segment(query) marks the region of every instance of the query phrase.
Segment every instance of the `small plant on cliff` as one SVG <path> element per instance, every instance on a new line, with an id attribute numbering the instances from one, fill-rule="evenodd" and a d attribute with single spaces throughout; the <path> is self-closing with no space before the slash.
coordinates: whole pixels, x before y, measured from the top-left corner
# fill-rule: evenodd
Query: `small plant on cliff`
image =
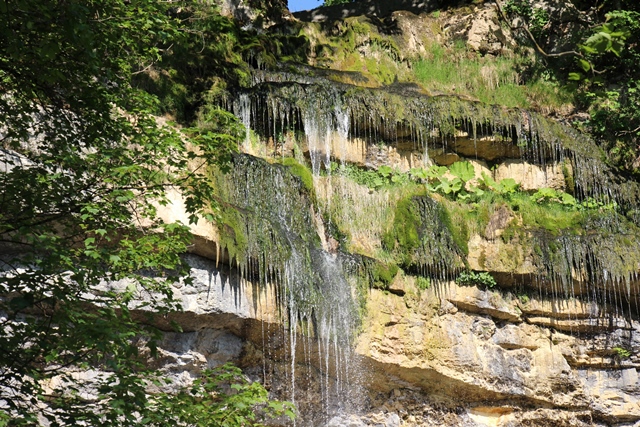
<path id="1" fill-rule="evenodd" d="M 506 178 L 501 180 L 497 182 L 484 172 L 483 171 L 482 178 L 478 181 L 488 189 L 498 194 L 508 196 L 516 193 L 520 186 L 513 178 Z"/>
<path id="2" fill-rule="evenodd" d="M 347 177 L 361 185 L 377 190 L 383 188 L 405 185 L 410 182 L 410 175 L 400 171 L 387 165 L 383 165 L 376 169 L 365 169 L 349 164 L 339 164 L 332 161 L 331 168 L 331 172 L 337 174 Z"/>
<path id="3" fill-rule="evenodd" d="M 356 0 L 325 0 L 323 5 L 326 6 L 330 6 L 350 3 Z"/>
<path id="4" fill-rule="evenodd" d="M 576 199 L 568 193 L 550 188 L 541 188 L 531 196 L 532 200 L 538 203 L 548 202 L 552 202 L 559 203 L 566 206 L 571 207 L 576 207 L 577 203 Z"/>
<path id="5" fill-rule="evenodd" d="M 621 359 L 626 359 L 630 357 L 632 353 L 629 349 L 623 347 L 617 346 L 612 349 L 617 357 Z"/>
<path id="6" fill-rule="evenodd" d="M 419 290 L 426 290 L 430 288 L 431 286 L 431 282 L 429 278 L 428 277 L 418 276 L 416 279 L 416 284 Z"/>
<path id="7" fill-rule="evenodd" d="M 456 283 L 460 285 L 474 286 L 480 286 L 484 287 L 491 288 L 495 287 L 497 283 L 493 277 L 487 272 L 462 271 L 456 279 Z"/>

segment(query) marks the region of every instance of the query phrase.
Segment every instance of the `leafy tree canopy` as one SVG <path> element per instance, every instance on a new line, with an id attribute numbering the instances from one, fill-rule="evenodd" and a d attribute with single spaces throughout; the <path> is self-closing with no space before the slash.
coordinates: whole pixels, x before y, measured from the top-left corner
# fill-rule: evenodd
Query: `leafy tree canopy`
<path id="1" fill-rule="evenodd" d="M 152 113 L 161 110 L 156 97 L 141 89 L 138 78 L 153 69 L 172 50 L 187 49 L 195 34 L 221 38 L 232 31 L 210 7 L 174 2 L 151 2 L 144 0 L 95 0 L 84 2 L 53 0 L 5 0 L 0 7 L 0 425 L 34 425 L 47 421 L 53 425 L 167 425 L 156 416 L 164 410 L 164 417 L 183 424 L 190 405 L 205 406 L 217 374 L 196 382 L 193 388 L 178 394 L 174 405 L 157 406 L 169 398 L 160 393 L 151 398 L 146 391 L 157 373 L 147 368 L 146 358 L 154 353 L 159 334 L 150 321 L 141 323 L 135 312 L 167 313 L 178 308 L 169 286 L 180 280 L 189 281 L 189 268 L 179 256 L 186 251 L 191 237 L 186 224 L 164 222 L 157 217 L 157 207 L 167 203 L 167 188 L 177 188 L 184 196 L 191 221 L 198 215 L 215 215 L 209 183 L 197 169 L 210 161 L 224 165 L 243 131 L 231 115 L 209 107 L 207 127 L 180 133 L 159 123 Z M 251 411 L 254 403 L 266 403 L 266 393 L 258 386 L 238 382 L 238 391 L 251 390 L 240 403 Z M 217 73 L 234 73 L 233 63 L 224 60 L 216 46 L 210 48 Z M 201 20 L 211 19 L 208 29 L 193 29 L 189 20 L 197 10 L 206 10 Z M 246 420 L 215 425 L 255 425 L 261 420 L 246 415 Z M 234 371 L 222 380 L 239 382 L 239 373 Z M 234 408 L 234 400 L 221 401 L 225 404 L 211 408 Z M 286 408 L 280 405 L 268 414 L 282 413 Z"/>
<path id="2" fill-rule="evenodd" d="M 325 6 L 330 6 L 334 5 L 351 3 L 352 2 L 356 0 L 325 0 L 324 3 Z"/>
<path id="3" fill-rule="evenodd" d="M 569 8 L 574 7 L 579 13 L 575 21 L 567 23 L 558 22 L 537 3 L 526 0 L 506 0 L 498 3 L 509 17 L 519 16 L 522 24 L 514 30 L 526 32 L 529 40 L 543 56 L 550 67 L 555 68 L 575 92 L 578 107 L 589 112 L 589 120 L 583 124 L 607 150 L 610 162 L 623 169 L 637 172 L 640 165 L 640 44 L 640 4 L 634 1 L 608 0 L 596 3 L 577 0 L 560 6 Z M 557 40 L 566 40 L 568 35 L 574 40 L 558 52 Z M 565 58 L 572 58 L 568 63 Z"/>

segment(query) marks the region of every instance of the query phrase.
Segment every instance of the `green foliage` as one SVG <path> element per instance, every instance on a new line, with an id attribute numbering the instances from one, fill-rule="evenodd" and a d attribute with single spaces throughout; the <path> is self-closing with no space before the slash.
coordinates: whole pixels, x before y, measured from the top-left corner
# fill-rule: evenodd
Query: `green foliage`
<path id="1" fill-rule="evenodd" d="M 157 426 L 164 426 L 171 424 L 183 426 L 212 427 L 255 427 L 264 426 L 265 421 L 283 416 L 292 420 L 296 417 L 292 403 L 269 400 L 267 390 L 257 382 L 250 382 L 237 367 L 228 364 L 214 369 L 205 370 L 200 378 L 196 379 L 191 386 L 180 390 L 176 395 L 161 394 L 153 397 L 151 403 L 153 409 L 147 417 L 141 421 L 140 425 Z"/>
<path id="2" fill-rule="evenodd" d="M 541 188 L 531 196 L 531 200 L 537 203 L 557 203 L 574 210 L 596 210 L 615 211 L 618 207 L 616 202 L 612 202 L 606 203 L 589 197 L 581 202 L 579 202 L 571 195 L 563 191 L 550 188 Z"/>
<path id="3" fill-rule="evenodd" d="M 503 179 L 499 182 L 497 182 L 484 172 L 483 171 L 480 183 L 490 190 L 496 193 L 504 196 L 508 196 L 513 194 L 517 192 L 519 188 L 519 184 L 512 178 L 507 178 Z"/>
<path id="4" fill-rule="evenodd" d="M 623 347 L 617 346 L 612 348 L 612 349 L 617 357 L 621 359 L 625 359 L 629 358 L 632 354 L 632 352 L 628 349 Z"/>
<path id="5" fill-rule="evenodd" d="M 526 0 L 507 0 L 504 4 L 503 11 L 509 15 L 516 15 L 523 19 L 528 28 L 536 39 L 542 38 L 545 34 L 546 27 L 549 23 L 549 14 L 544 8 L 532 7 L 530 2 Z"/>
<path id="6" fill-rule="evenodd" d="M 470 162 L 466 161 L 461 162 L 456 162 L 451 165 L 449 170 L 453 175 L 457 177 L 465 183 L 474 178 L 475 172 L 473 167 Z"/>
<path id="7" fill-rule="evenodd" d="M 331 168 L 331 172 L 340 175 L 344 176 L 360 184 L 375 190 L 386 188 L 396 187 L 405 185 L 412 179 L 409 175 L 401 172 L 386 165 L 382 165 L 377 169 L 363 169 L 351 164 L 339 164 L 332 161 Z"/>
<path id="8" fill-rule="evenodd" d="M 579 53 L 574 68 L 568 75 L 568 79 L 574 82 L 580 106 L 590 113 L 586 129 L 592 133 L 608 152 L 610 163 L 626 169 L 637 169 L 638 141 L 640 137 L 640 73 L 638 65 L 640 61 L 640 52 L 637 45 L 640 40 L 640 11 L 637 4 L 628 4 L 619 9 L 608 4 L 603 4 L 602 10 L 604 18 L 597 17 L 598 25 L 585 35 L 578 47 Z"/>
<path id="9" fill-rule="evenodd" d="M 572 207 L 576 207 L 578 203 L 574 197 L 569 194 L 562 191 L 549 188 L 541 188 L 531 196 L 532 200 L 538 203 L 543 203 L 554 202 L 562 204 L 568 206 Z"/>
<path id="10" fill-rule="evenodd" d="M 416 279 L 416 284 L 419 290 L 423 291 L 429 289 L 431 286 L 431 282 L 429 278 L 428 277 L 418 276 Z"/>
<path id="11" fill-rule="evenodd" d="M 455 177 L 451 179 L 444 176 L 447 171 L 446 167 L 437 166 L 433 166 L 425 173 L 429 178 L 427 188 L 432 192 L 436 192 L 453 198 L 465 201 L 479 197 L 483 195 L 484 191 L 478 187 L 466 184 L 476 175 L 474 169 L 470 162 L 466 161 L 453 163 L 448 170 L 448 172 Z"/>
<path id="12" fill-rule="evenodd" d="M 529 17 L 533 14 L 533 9 L 530 4 L 527 0 L 508 0 L 504 3 L 503 8 L 504 12 L 508 14 L 513 14 L 524 17 Z"/>
<path id="13" fill-rule="evenodd" d="M 573 99 L 546 73 L 526 75 L 520 71 L 529 69 L 530 60 L 516 55 L 511 57 L 503 56 L 482 56 L 469 50 L 463 45 L 443 46 L 435 42 L 430 46 L 426 58 L 415 61 L 412 65 L 413 78 L 429 92 L 435 95 L 445 94 L 471 98 L 489 104 L 497 104 L 507 107 L 532 108 L 544 111 L 562 111 Z"/>
<path id="14" fill-rule="evenodd" d="M 589 113 L 589 120 L 576 123 L 581 129 L 591 133 L 602 147 L 607 151 L 609 163 L 622 169 L 637 170 L 638 165 L 640 130 L 640 94 L 638 90 L 640 79 L 640 49 L 640 10 L 638 2 L 622 1 L 604 1 L 595 8 L 588 2 L 573 2 L 585 18 L 585 23 L 565 32 L 564 37 L 571 42 L 563 51 L 546 54 L 544 61 L 538 61 L 546 70 L 567 82 L 566 88 L 573 97 L 579 109 Z M 503 10 L 513 16 L 518 15 L 531 31 L 537 50 L 550 52 L 557 49 L 557 39 L 537 30 L 542 24 L 544 29 L 549 28 L 548 19 L 556 19 L 536 12 L 527 0 L 509 0 L 504 3 Z M 567 58 L 573 58 L 571 62 L 567 64 Z M 561 24 L 558 20 L 550 25 Z"/>
<path id="15" fill-rule="evenodd" d="M 209 2 L 181 2 L 179 7 L 171 8 L 172 15 L 179 25 L 179 30 L 172 39 L 164 54 L 161 62 L 151 64 L 134 77 L 134 84 L 158 96 L 161 101 L 156 112 L 174 115 L 179 121 L 190 124 L 194 121 L 199 110 L 206 104 L 218 104 L 230 88 L 251 86 L 251 66 L 274 67 L 280 62 L 290 61 L 304 64 L 309 46 L 308 40 L 303 35 L 279 34 L 269 34 L 241 28 L 240 23 L 219 13 L 219 6 Z"/>
<path id="16" fill-rule="evenodd" d="M 449 171 L 455 177 L 451 179 L 444 176 L 447 171 L 446 167 L 432 166 L 426 176 L 433 177 L 434 185 L 427 184 L 427 188 L 432 192 L 437 192 L 446 195 L 452 195 L 454 198 L 463 191 L 467 179 L 462 179 L 468 176 L 469 166 L 471 169 L 471 177 L 473 177 L 473 168 L 470 163 L 465 161 L 466 162 L 456 162 Z"/>
<path id="17" fill-rule="evenodd" d="M 158 207 L 170 204 L 167 189 L 179 190 L 185 201 L 186 212 L 192 222 L 200 216 L 212 219 L 217 210 L 210 182 L 198 169 L 211 162 L 225 169 L 243 128 L 231 115 L 214 108 L 200 109 L 204 125 L 180 133 L 161 124 L 151 113 L 158 111 L 158 101 L 131 81 L 155 66 L 172 43 L 175 48 L 186 31 L 175 3 L 130 0 L 99 0 L 90 2 L 8 1 L 0 5 L 0 121 L 3 168 L 0 189 L 0 310 L 4 315 L 0 332 L 0 367 L 3 391 L 0 421 L 15 426 L 36 424 L 38 415 L 54 425 L 95 425 L 128 426 L 148 424 L 165 425 L 170 418 L 158 418 L 156 402 L 163 399 L 190 409 L 188 413 L 201 414 L 207 409 L 181 391 L 184 401 L 163 395 L 148 396 L 148 384 L 159 376 L 145 364 L 149 355 L 155 356 L 160 332 L 155 328 L 152 313 L 164 315 L 180 308 L 173 296 L 171 284 L 190 284 L 189 267 L 183 258 L 192 237 L 186 224 L 165 222 L 156 215 Z M 245 411 L 250 400 L 237 400 L 230 393 L 213 417 Z M 92 369 L 104 374 L 80 379 L 72 374 Z M 211 377 L 196 383 L 196 387 L 205 390 L 218 379 Z M 266 393 L 251 385 L 254 402 L 262 400 Z M 87 399 L 82 390 L 98 395 L 99 399 Z"/>
<path id="18" fill-rule="evenodd" d="M 474 286 L 472 285 L 480 286 L 488 288 L 492 288 L 496 286 L 496 282 L 494 278 L 487 272 L 462 271 L 456 279 L 456 283 L 460 285 L 465 285 Z"/>
<path id="19" fill-rule="evenodd" d="M 330 6 L 334 5 L 345 4 L 355 1 L 356 0 L 325 0 L 324 3 L 325 6 Z"/>
<path id="20" fill-rule="evenodd" d="M 331 69 L 343 71 L 329 74 L 330 79 L 344 83 L 360 85 L 367 81 L 371 84 L 381 84 L 388 85 L 399 79 L 403 79 L 408 73 L 408 66 L 405 62 L 403 53 L 393 37 L 389 37 L 388 31 L 376 25 L 365 16 L 359 16 L 337 21 L 331 32 L 324 33 L 314 26 L 308 26 L 305 31 L 309 37 L 314 48 L 314 61 L 316 65 L 321 65 Z M 363 48 L 370 51 L 369 55 L 362 55 Z"/>

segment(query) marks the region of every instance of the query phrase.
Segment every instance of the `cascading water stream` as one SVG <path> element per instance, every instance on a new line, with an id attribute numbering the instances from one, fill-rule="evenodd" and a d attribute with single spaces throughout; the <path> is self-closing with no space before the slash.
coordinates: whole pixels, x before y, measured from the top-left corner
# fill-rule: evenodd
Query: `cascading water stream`
<path id="1" fill-rule="evenodd" d="M 239 161 L 240 167 L 260 169 L 226 181 L 251 182 L 245 192 L 237 191 L 232 202 L 251 213 L 270 212 L 254 224 L 246 225 L 246 247 L 237 253 L 243 276 L 260 275 L 262 270 L 273 270 L 279 286 L 288 351 L 286 372 L 289 399 L 304 406 L 302 395 L 313 376 L 300 366 L 313 364 L 319 373 L 318 393 L 323 403 L 323 423 L 342 411 L 355 410 L 364 398 L 356 391 L 360 368 L 353 352 L 353 333 L 357 320 L 353 288 L 340 256 L 320 250 L 320 240 L 312 216 L 324 226 L 350 231 L 350 238 L 369 254 L 380 250 L 399 207 L 415 215 L 418 240 L 402 261 L 404 270 L 440 283 L 452 281 L 465 266 L 465 256 L 452 238 L 442 205 L 426 195 L 404 197 L 385 190 L 373 190 L 332 172 L 331 160 L 347 167 L 359 143 L 368 149 L 408 144 L 423 151 L 422 165 L 431 165 L 430 150 L 452 151 L 461 135 L 472 143 L 470 158 L 478 160 L 478 144 L 484 139 L 515 147 L 509 152 L 521 156 L 518 160 L 539 166 L 543 173 L 569 165 L 578 201 L 591 197 L 602 201 L 630 205 L 638 188 L 619 185 L 589 140 L 535 114 L 452 100 L 409 95 L 402 97 L 379 90 L 351 90 L 338 84 L 323 84 L 313 81 L 271 85 L 262 78 L 251 93 L 241 95 L 234 108 L 246 128 L 253 126 L 255 133 L 275 142 L 277 154 L 281 134 L 295 135 L 294 148 L 290 150 L 301 163 L 307 154 L 313 178 L 315 201 L 299 197 L 300 185 L 285 177 L 285 168 L 244 159 Z M 624 259 L 625 247 L 635 254 L 640 251 L 640 239 L 619 233 L 624 226 L 618 215 L 604 216 L 602 222 L 584 226 L 595 234 L 550 233 L 542 229 L 529 231 L 530 245 L 540 249 L 528 255 L 537 268 L 530 282 L 542 299 L 578 301 L 606 306 L 617 320 L 639 303 L 630 288 L 637 280 L 636 259 Z M 607 320 L 605 311 L 596 311 L 569 319 L 578 323 L 585 318 L 597 326 Z M 297 215 L 312 206 L 313 214 Z M 248 259 L 258 260 L 247 270 Z M 569 326 L 570 334 L 581 333 Z M 400 222 L 391 229 L 404 227 Z M 368 267 L 379 261 L 369 260 Z M 269 259 L 261 254 L 269 251 Z"/>
<path id="2" fill-rule="evenodd" d="M 350 273 L 343 268 L 337 256 L 322 251 L 314 222 L 308 193 L 300 181 L 285 168 L 248 156 L 240 155 L 235 157 L 233 170 L 228 175 L 215 173 L 217 191 L 227 202 L 221 214 L 224 224 L 221 242 L 236 264 L 240 276 L 247 284 L 254 280 L 262 286 L 276 286 L 281 315 L 282 333 L 271 334 L 262 327 L 264 354 L 275 354 L 270 340 L 281 336 L 287 349 L 285 357 L 288 366 L 285 371 L 287 386 L 286 399 L 296 403 L 302 408 L 311 404 L 304 395 L 309 392 L 310 383 L 308 369 L 315 365 L 323 379 L 320 383 L 318 392 L 325 402 L 325 413 L 317 416 L 326 421 L 336 412 L 345 409 L 344 402 L 349 402 L 349 407 L 355 407 L 359 401 L 351 385 L 358 383 L 352 377 L 356 371 L 353 352 L 353 335 L 359 320 L 352 284 L 347 279 Z M 267 376 L 269 370 L 265 365 L 262 372 Z"/>

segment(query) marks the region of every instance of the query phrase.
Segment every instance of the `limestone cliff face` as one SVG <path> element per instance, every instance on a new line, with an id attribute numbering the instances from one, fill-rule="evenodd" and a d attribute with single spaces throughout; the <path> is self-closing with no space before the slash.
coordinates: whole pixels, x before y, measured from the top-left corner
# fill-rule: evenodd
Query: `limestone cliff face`
<path id="1" fill-rule="evenodd" d="M 508 292 L 459 286 L 453 283 L 420 291 L 413 278 L 397 278 L 396 287 L 403 286 L 403 295 L 375 290 L 368 292 L 367 309 L 352 365 L 356 369 L 361 405 L 357 410 L 339 412 L 327 425 L 381 425 L 554 426 L 633 425 L 640 417 L 637 355 L 640 348 L 640 325 L 636 320 L 610 315 L 604 318 L 597 314 L 604 307 L 575 300 L 516 296 Z M 293 396 L 303 412 L 302 425 L 319 425 L 323 416 L 318 383 L 337 379 L 314 378 L 323 362 L 312 355 L 309 349 L 297 348 L 296 372 L 291 372 L 290 338 L 279 314 L 276 294 L 272 288 L 259 289 L 233 272 L 216 268 L 214 261 L 191 255 L 195 285 L 175 290 L 183 302 L 185 311 L 174 318 L 184 329 L 183 333 L 167 332 L 157 363 L 180 383 L 201 370 L 230 360 L 240 364 L 254 379 L 267 382 L 274 393 L 286 398 L 292 398 L 290 382 L 297 377 L 298 387 Z M 313 341 L 299 337 L 304 346 L 314 347 Z M 289 379 L 281 377 L 288 370 Z"/>
<path id="2" fill-rule="evenodd" d="M 512 280 L 499 281 L 501 288 L 490 289 L 441 281 L 425 288 L 416 276 L 398 273 L 386 290 L 366 290 L 366 309 L 355 345 L 355 353 L 342 361 L 358 380 L 355 389 L 345 388 L 359 400 L 347 410 L 329 411 L 320 402 L 339 379 L 335 372 L 346 366 L 324 369 L 325 357 L 336 357 L 333 349 L 322 348 L 322 339 L 302 327 L 296 331 L 297 345 L 293 340 L 290 321 L 283 313 L 283 282 L 276 278 L 266 282 L 232 264 L 219 264 L 210 256 L 221 243 L 215 232 L 201 234 L 191 259 L 195 285 L 176 289 L 176 296 L 182 300 L 184 311 L 173 319 L 183 326 L 184 333 L 168 333 L 158 362 L 179 384 L 206 367 L 232 360 L 244 367 L 256 380 L 266 381 L 274 394 L 284 398 L 293 398 L 302 412 L 302 425 L 465 425 L 472 426 L 495 425 L 631 425 L 640 419 L 637 378 L 640 323 L 616 302 L 568 296 L 562 289 L 551 290 L 529 283 L 530 288 L 510 288 Z M 471 238 L 468 259 L 472 269 L 476 259 L 487 256 L 487 248 L 503 240 L 476 236 Z M 326 251 L 332 251 L 325 229 L 312 221 L 309 225 L 322 236 Z M 493 261 L 494 273 L 509 271 L 509 263 Z M 628 293 L 622 292 L 611 297 L 618 299 Z M 493 234 L 501 228 L 498 220 Z M 179 210 L 170 213 L 179 218 Z"/>
<path id="3" fill-rule="evenodd" d="M 628 426 L 640 424 L 640 324 L 638 317 L 640 234 L 637 222 L 638 185 L 607 167 L 595 142 L 548 116 L 562 113 L 564 107 L 530 104 L 531 108 L 510 108 L 481 101 L 452 86 L 443 91 L 415 81 L 402 81 L 421 58 L 437 52 L 432 43 L 462 41 L 465 54 L 512 55 L 515 44 L 489 3 L 439 11 L 440 2 L 414 2 L 398 11 L 375 2 L 360 2 L 352 7 L 334 7 L 296 16 L 316 23 L 295 23 L 309 36 L 313 53 L 309 66 L 254 71 L 254 86 L 238 94 L 229 107 L 251 130 L 230 174 L 209 170 L 223 204 L 217 224 L 199 223 L 190 257 L 195 283 L 175 290 L 185 310 L 171 318 L 183 326 L 184 333 L 167 332 L 158 364 L 180 382 L 205 367 L 232 360 L 254 379 L 264 382 L 276 397 L 294 400 L 300 411 L 299 426 Z M 443 180 L 453 181 L 462 162 L 470 168 L 462 189 L 443 192 Z M 180 196 L 175 194 L 174 204 L 162 213 L 166 218 L 180 219 Z M 481 75 L 498 90 L 497 70 L 487 66 Z M 337 37 L 350 37 L 344 47 L 335 45 Z"/>

